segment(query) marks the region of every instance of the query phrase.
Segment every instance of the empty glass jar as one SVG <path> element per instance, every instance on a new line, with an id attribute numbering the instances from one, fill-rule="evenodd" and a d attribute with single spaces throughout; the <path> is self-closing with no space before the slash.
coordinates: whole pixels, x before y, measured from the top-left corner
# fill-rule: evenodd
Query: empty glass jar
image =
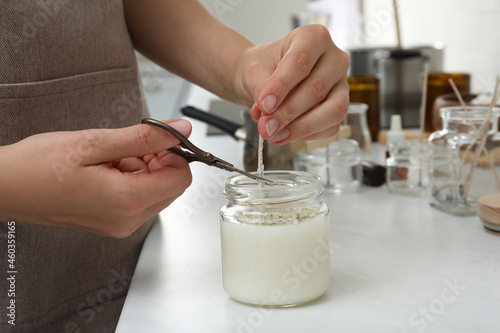
<path id="1" fill-rule="evenodd" d="M 446 107 L 439 110 L 443 123 L 443 129 L 430 135 L 431 158 L 430 162 L 431 176 L 431 189 L 430 204 L 434 207 L 453 215 L 462 216 L 471 216 L 476 214 L 477 198 L 482 195 L 500 191 L 500 135 L 498 131 L 498 120 L 500 108 L 493 108 L 490 113 L 488 106 L 469 106 L 465 109 L 460 107 Z M 483 150 L 477 148 L 481 146 L 481 127 L 488 122 L 486 140 Z"/>
<path id="2" fill-rule="evenodd" d="M 429 193 L 429 146 L 427 140 L 405 140 L 401 142 L 395 142 L 388 147 L 388 157 L 386 160 L 387 174 L 386 176 L 388 188 L 395 193 L 408 196 L 423 197 L 427 197 Z"/>
<path id="3" fill-rule="evenodd" d="M 323 147 L 321 147 L 309 152 L 304 149 L 297 151 L 294 160 L 294 170 L 305 171 L 319 175 L 327 192 L 336 196 L 353 193 L 357 191 L 362 183 L 362 154 L 359 145 L 356 141 L 349 139 L 342 139 L 344 140 L 335 141 Z"/>

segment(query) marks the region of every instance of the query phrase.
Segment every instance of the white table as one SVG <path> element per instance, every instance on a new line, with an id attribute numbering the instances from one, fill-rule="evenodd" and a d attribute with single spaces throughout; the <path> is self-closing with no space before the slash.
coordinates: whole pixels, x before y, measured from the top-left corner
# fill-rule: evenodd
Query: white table
<path id="1" fill-rule="evenodd" d="M 220 255 L 219 212 L 225 201 L 222 191 L 227 172 L 192 162 L 193 184 L 180 198 L 160 214 L 161 222 L 154 226 L 145 242 L 117 328 L 117 333 L 158 332 L 274 332 L 395 332 L 399 333 L 422 332 L 500 332 L 500 236 L 486 231 L 477 217 L 460 218 L 447 215 L 429 206 L 427 199 L 405 197 L 390 193 L 385 186 L 380 188 L 362 187 L 358 193 L 341 197 L 324 197 L 331 211 L 331 236 L 333 252 L 331 260 L 331 286 L 323 297 L 309 304 L 294 308 L 278 309 L 264 309 L 241 304 L 229 298 L 222 288 Z M 228 136 L 205 137 L 205 124 L 193 121 L 192 142 L 222 158 L 238 163 L 243 146 Z M 198 91 L 189 102 L 206 109 L 208 96 Z"/>

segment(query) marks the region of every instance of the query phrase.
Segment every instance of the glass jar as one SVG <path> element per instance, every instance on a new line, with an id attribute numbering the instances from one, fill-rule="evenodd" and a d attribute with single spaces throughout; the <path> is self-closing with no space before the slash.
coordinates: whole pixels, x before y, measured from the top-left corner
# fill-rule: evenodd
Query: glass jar
<path id="1" fill-rule="evenodd" d="M 363 177 L 362 170 L 362 155 L 359 145 L 356 141 L 349 139 L 342 139 L 311 151 L 304 149 L 297 151 L 294 160 L 294 169 L 300 171 L 304 171 L 319 175 L 327 192 L 330 194 L 337 196 L 354 193 L 358 190 L 362 182 Z"/>
<path id="2" fill-rule="evenodd" d="M 227 204 L 221 209 L 220 227 L 221 231 L 222 271 L 223 287 L 230 297 L 240 302 L 256 306 L 273 307 L 286 307 L 299 305 L 313 300 L 324 294 L 328 288 L 330 279 L 330 235 L 329 211 L 322 199 L 324 191 L 321 181 L 318 176 L 298 171 L 267 171 L 264 176 L 277 184 L 261 187 L 259 183 L 240 174 L 226 179 L 224 192 Z"/>
<path id="3" fill-rule="evenodd" d="M 442 119 L 439 112 L 440 112 L 441 108 L 445 107 L 454 106 L 461 106 L 461 103 L 455 93 L 449 93 L 451 94 L 446 94 L 438 96 L 434 101 L 434 103 L 432 107 L 432 111 L 431 115 L 432 119 L 432 130 L 429 132 L 437 131 L 442 129 Z M 471 105 L 471 101 L 472 101 L 478 97 L 478 94 L 464 93 L 460 93 L 461 97 L 466 105 Z"/>
<path id="4" fill-rule="evenodd" d="M 489 114 L 489 106 L 469 106 L 465 109 L 460 107 L 445 107 L 440 110 L 443 123 L 443 129 L 434 133 L 429 137 L 431 152 L 430 166 L 431 176 L 431 189 L 430 204 L 434 207 L 453 215 L 462 216 L 476 216 L 477 198 L 482 195 L 500 191 L 500 136 L 498 129 L 499 108 L 493 108 L 488 129 L 486 142 L 475 163 L 476 148 L 480 140 L 480 129 Z"/>
<path id="5" fill-rule="evenodd" d="M 427 140 L 414 139 L 416 140 L 405 140 L 401 142 L 395 142 L 388 147 L 388 156 L 386 160 L 387 173 L 386 177 L 389 190 L 394 193 L 408 196 L 421 197 L 427 197 L 429 194 L 429 146 Z"/>

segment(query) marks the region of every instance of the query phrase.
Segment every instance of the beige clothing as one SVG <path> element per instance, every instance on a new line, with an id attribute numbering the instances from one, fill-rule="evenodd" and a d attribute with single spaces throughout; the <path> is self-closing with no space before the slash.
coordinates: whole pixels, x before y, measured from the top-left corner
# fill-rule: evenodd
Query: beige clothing
<path id="1" fill-rule="evenodd" d="M 127 29 L 121 0 L 0 0 L 0 145 L 10 144 L 37 133 L 92 128 L 122 127 L 139 123 L 147 113 L 139 80 L 133 48 Z M 114 239 L 72 229 L 15 224 L 15 326 L 8 324 L 7 308 L 10 300 L 5 291 L 9 288 L 7 250 L 8 223 L 0 222 L 0 332 L 114 332 L 143 241 L 152 221 L 147 223 L 127 239 Z"/>

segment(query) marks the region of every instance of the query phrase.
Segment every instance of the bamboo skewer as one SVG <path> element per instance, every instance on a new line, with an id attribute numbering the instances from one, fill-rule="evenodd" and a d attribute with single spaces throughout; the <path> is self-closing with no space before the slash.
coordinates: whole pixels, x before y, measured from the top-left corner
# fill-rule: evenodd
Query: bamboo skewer
<path id="1" fill-rule="evenodd" d="M 463 166 L 464 165 L 469 152 L 474 144 L 472 143 L 467 146 L 460 163 L 459 170 L 456 182 L 456 186 L 457 188 L 462 176 Z M 489 153 L 485 147 L 483 147 L 482 152 L 484 153 L 488 163 L 492 170 L 498 187 L 500 188 L 500 178 L 497 173 L 495 168 L 494 163 L 491 158 Z M 468 111 L 468 108 L 452 78 L 449 78 L 449 82 L 457 98 L 464 109 L 464 111 Z M 495 97 L 492 98 L 495 100 Z M 466 196 L 465 199 L 466 201 Z"/>
<path id="2" fill-rule="evenodd" d="M 429 65 L 430 64 L 426 63 L 424 69 L 424 76 L 423 81 L 421 101 L 420 114 L 420 141 L 421 143 L 424 139 L 425 117 L 426 109 L 427 89 L 428 83 L 428 79 Z"/>
<path id="3" fill-rule="evenodd" d="M 456 96 L 460 103 L 464 108 L 465 111 L 467 111 L 467 106 L 460 92 L 457 87 L 452 78 L 449 78 L 448 80 Z"/>
<path id="4" fill-rule="evenodd" d="M 398 4 L 397 0 L 393 0 L 393 4 L 394 12 L 395 23 L 397 38 L 397 45 L 398 49 L 402 49 L 402 45 L 400 27 L 399 17 L 398 8 Z"/>
<path id="5" fill-rule="evenodd" d="M 486 118 L 479 130 L 479 139 L 478 148 L 475 152 L 471 167 L 467 176 L 464 189 L 464 198 L 467 198 L 470 188 L 476 165 L 479 158 L 480 154 L 485 146 L 488 130 L 491 120 L 492 111 L 495 105 L 497 100 L 500 93 L 499 91 L 500 79 L 498 76 L 496 82 L 496 83 L 493 95 L 493 98 L 487 113 Z"/>

